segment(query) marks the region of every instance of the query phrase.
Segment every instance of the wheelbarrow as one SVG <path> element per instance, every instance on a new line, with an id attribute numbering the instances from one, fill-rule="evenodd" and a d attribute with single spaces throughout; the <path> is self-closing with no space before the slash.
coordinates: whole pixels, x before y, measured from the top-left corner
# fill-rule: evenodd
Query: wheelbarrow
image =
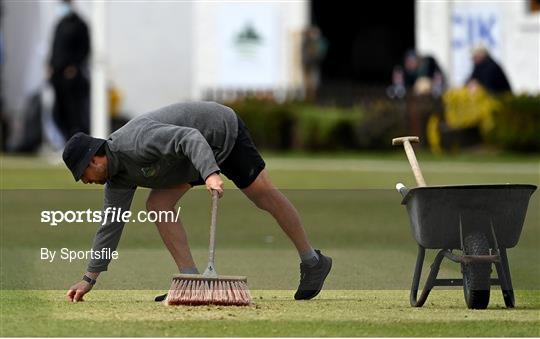
<path id="1" fill-rule="evenodd" d="M 393 145 L 403 145 L 414 174 L 418 187 L 409 189 L 399 182 L 395 187 L 403 197 L 401 204 L 405 205 L 409 216 L 412 234 L 418 245 L 418 251 L 410 295 L 410 304 L 414 307 L 422 307 L 434 286 L 463 286 L 466 305 L 471 309 L 486 309 L 489 303 L 491 285 L 500 285 L 506 307 L 511 309 L 516 305 L 506 249 L 516 246 L 520 237 L 530 198 L 537 186 L 525 184 L 469 185 L 445 186 L 427 186 L 410 143 L 419 141 L 418 137 L 404 137 L 391 140 Z M 444 258 L 460 264 L 463 278 L 449 279 L 441 279 L 437 278 L 441 263 Z M 430 268 L 429 274 L 419 298 L 417 298 L 426 249 L 435 249 L 439 250 Z M 493 264 L 496 268 L 497 278 L 491 278 Z"/>

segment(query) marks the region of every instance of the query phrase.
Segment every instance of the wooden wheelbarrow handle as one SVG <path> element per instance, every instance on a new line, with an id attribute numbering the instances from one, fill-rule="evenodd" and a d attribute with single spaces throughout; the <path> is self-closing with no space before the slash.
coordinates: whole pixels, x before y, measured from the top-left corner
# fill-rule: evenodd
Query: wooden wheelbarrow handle
<path id="1" fill-rule="evenodd" d="M 413 149 L 411 143 L 412 142 L 418 143 L 420 139 L 416 136 L 407 136 L 403 137 L 395 138 L 392 141 L 392 145 L 398 145 L 403 144 L 408 159 L 414 174 L 417 184 L 421 187 L 425 187 L 426 183 L 423 176 L 418 163 Z"/>

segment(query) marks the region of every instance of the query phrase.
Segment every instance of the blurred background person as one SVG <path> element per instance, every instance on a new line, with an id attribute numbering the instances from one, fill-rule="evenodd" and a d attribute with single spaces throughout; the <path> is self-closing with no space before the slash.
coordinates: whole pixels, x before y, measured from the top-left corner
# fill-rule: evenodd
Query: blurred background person
<path id="1" fill-rule="evenodd" d="M 500 65 L 492 59 L 487 49 L 482 43 L 473 48 L 472 55 L 474 66 L 471 74 L 466 84 L 469 88 L 474 90 L 479 85 L 483 87 L 488 91 L 493 94 L 504 92 L 511 92 L 511 87 L 506 75 Z"/>
<path id="2" fill-rule="evenodd" d="M 430 55 L 421 56 L 414 50 L 408 50 L 405 54 L 402 65 L 395 66 L 392 75 L 392 85 L 388 88 L 387 93 L 391 98 L 401 98 L 405 96 L 407 92 L 412 90 L 415 94 L 420 95 L 431 93 L 435 98 L 441 96 L 446 86 L 446 82 L 445 77 L 438 63 L 434 57 Z"/>
<path id="3" fill-rule="evenodd" d="M 431 93 L 435 97 L 440 97 L 443 93 L 446 88 L 446 79 L 438 63 L 434 57 L 430 55 L 425 55 L 420 60 L 420 64 L 418 68 L 417 78 L 414 85 L 415 93 L 420 94 L 424 94 Z M 425 83 L 424 87 L 421 83 Z"/>
<path id="4" fill-rule="evenodd" d="M 403 83 L 406 89 L 409 89 L 413 87 L 418 77 L 419 68 L 420 64 L 420 58 L 416 51 L 412 50 L 409 50 L 405 53 L 402 71 L 403 73 Z"/>
<path id="5" fill-rule="evenodd" d="M 62 0 L 59 5 L 60 18 L 55 28 L 49 64 L 49 78 L 54 90 L 54 103 L 53 114 L 54 120 L 66 140 L 77 132 L 89 133 L 89 96 L 90 86 L 87 65 L 90 49 L 90 40 L 88 26 L 74 9 L 72 1 L 68 0 Z"/>
<path id="6" fill-rule="evenodd" d="M 316 97 L 320 81 L 320 66 L 326 54 L 327 48 L 327 43 L 317 26 L 310 26 L 305 29 L 302 35 L 302 43 L 301 47 L 302 65 L 304 84 L 306 92 L 306 99 L 311 100 L 315 99 Z"/>

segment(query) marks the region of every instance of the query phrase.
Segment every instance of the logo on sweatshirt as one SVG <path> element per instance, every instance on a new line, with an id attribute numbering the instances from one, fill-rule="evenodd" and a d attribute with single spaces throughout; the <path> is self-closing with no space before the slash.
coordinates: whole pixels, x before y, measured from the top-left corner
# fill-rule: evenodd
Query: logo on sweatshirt
<path id="1" fill-rule="evenodd" d="M 145 178 L 149 178 L 154 176 L 157 174 L 158 170 L 159 169 L 157 165 L 156 166 L 152 166 L 140 168 L 143 175 Z"/>

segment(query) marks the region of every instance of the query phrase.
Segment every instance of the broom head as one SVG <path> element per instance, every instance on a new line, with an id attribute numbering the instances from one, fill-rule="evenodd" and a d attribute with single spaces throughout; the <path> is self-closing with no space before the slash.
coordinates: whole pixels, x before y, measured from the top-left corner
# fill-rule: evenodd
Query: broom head
<path id="1" fill-rule="evenodd" d="M 171 286 L 165 301 L 169 305 L 228 305 L 245 306 L 251 304 L 251 296 L 247 284 L 247 278 L 244 276 L 224 276 L 210 277 L 199 274 L 178 274 L 173 277 Z"/>

